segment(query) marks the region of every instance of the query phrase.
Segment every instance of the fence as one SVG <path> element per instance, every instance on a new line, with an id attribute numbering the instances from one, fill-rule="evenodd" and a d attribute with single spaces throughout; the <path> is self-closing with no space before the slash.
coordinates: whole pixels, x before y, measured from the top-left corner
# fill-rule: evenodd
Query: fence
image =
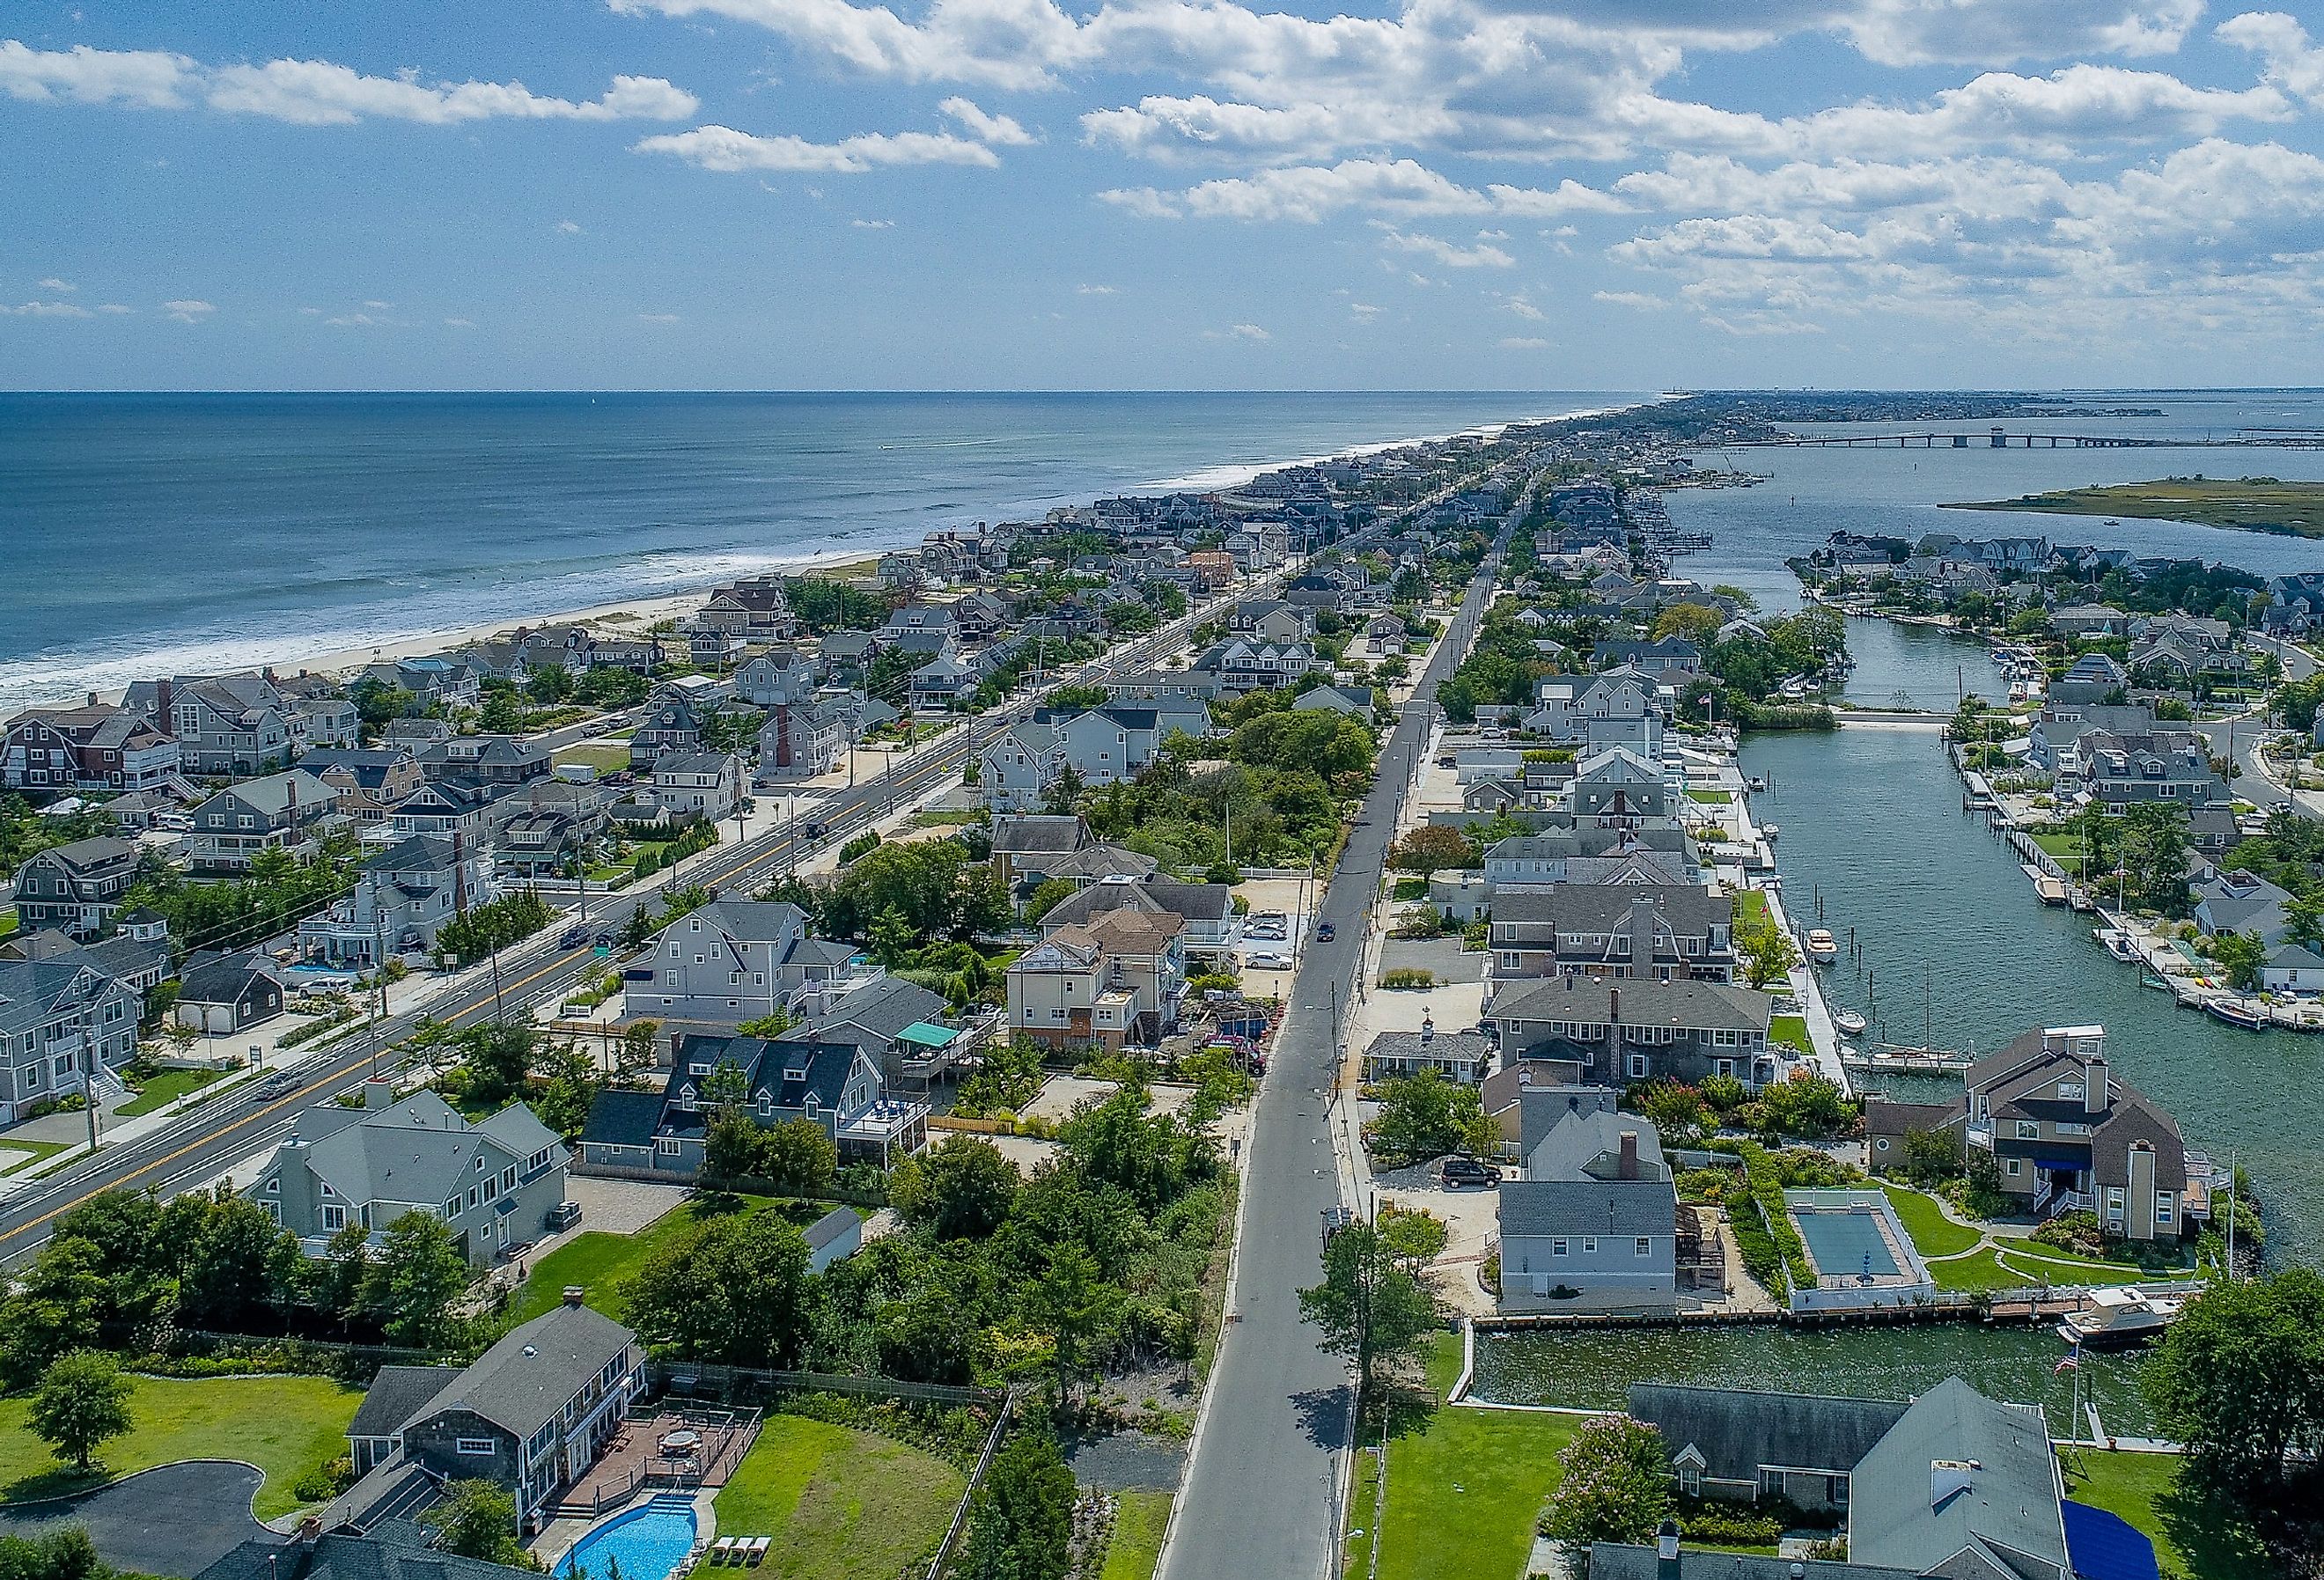
<path id="1" fill-rule="evenodd" d="M 807 1372 L 766 1370 L 658 1360 L 650 1363 L 649 1373 L 654 1387 L 664 1393 L 725 1399 L 748 1389 L 768 1391 L 833 1392 L 961 1405 L 991 1407 L 1007 1402 L 1010 1396 L 1001 1390 Z"/>
<path id="2" fill-rule="evenodd" d="M 812 1192 L 798 1191 L 780 1182 L 755 1177 L 738 1177 L 723 1182 L 718 1188 L 741 1194 L 813 1200 L 878 1209 L 889 1205 L 884 1192 L 854 1190 L 831 1182 Z M 567 1167 L 574 1175 L 666 1185 L 678 1187 L 708 1189 L 694 1173 L 615 1164 L 576 1155 Z"/>
<path id="3" fill-rule="evenodd" d="M 290 1335 L 266 1336 L 179 1328 L 163 1338 L 156 1355 L 166 1361 L 187 1360 L 217 1363 L 222 1372 L 231 1372 L 234 1360 L 246 1358 L 254 1362 L 251 1371 L 261 1373 L 295 1373 L 327 1376 L 346 1381 L 367 1381 L 385 1365 L 457 1365 L 464 1357 L 449 1353 L 413 1347 L 334 1341 Z"/>
<path id="4" fill-rule="evenodd" d="M 997 1452 L 1019 1392 L 1013 1387 L 1002 1397 L 993 1423 L 947 1529 L 927 1571 L 927 1580 L 938 1580 L 959 1540 L 977 1493 Z"/>

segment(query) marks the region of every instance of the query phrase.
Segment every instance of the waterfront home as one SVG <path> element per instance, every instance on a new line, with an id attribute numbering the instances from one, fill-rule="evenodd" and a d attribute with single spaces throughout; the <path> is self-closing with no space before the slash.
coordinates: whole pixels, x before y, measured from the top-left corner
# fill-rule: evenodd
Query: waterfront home
<path id="1" fill-rule="evenodd" d="M 1701 883 L 1701 869 L 1692 839 L 1678 827 L 1606 828 L 1572 827 L 1571 818 L 1561 818 L 1560 824 L 1530 835 L 1505 836 L 1488 849 L 1482 871 L 1495 895 L 1518 889 L 1550 886 L 1569 882 L 1601 884 L 1633 883 L 1690 885 Z"/>
<path id="2" fill-rule="evenodd" d="M 473 1267 L 487 1267 L 513 1243 L 538 1239 L 565 1201 L 568 1153 L 522 1103 L 512 1103 L 482 1121 L 471 1123 L 430 1090 L 396 1101 L 392 1082 L 376 1079 L 364 1083 L 363 1108 L 322 1104 L 305 1110 L 253 1181 L 237 1194 L 262 1206 L 275 1223 L 295 1234 L 308 1257 L 327 1257 L 334 1235 L 360 1224 L 375 1246 L 396 1220 L 413 1211 L 441 1220 Z"/>
<path id="3" fill-rule="evenodd" d="M 1613 638 L 1596 642 L 1591 660 L 1600 670 L 1625 667 L 1634 669 L 1658 685 L 1678 683 L 1701 672 L 1702 654 L 1692 642 L 1674 636 L 1652 639 Z"/>
<path id="4" fill-rule="evenodd" d="M 464 910 L 489 902 L 498 894 L 487 842 L 415 834 L 365 859 L 358 869 L 355 890 L 298 926 L 300 954 L 337 967 L 368 972 L 375 969 L 387 958 L 429 955 L 440 929 Z"/>
<path id="5" fill-rule="evenodd" d="M 2227 933 L 2250 934 L 2271 945 L 2282 941 L 2285 929 L 2284 907 L 2292 898 L 2287 891 L 2244 869 L 2209 873 L 2190 885 L 2194 920 L 2204 935 L 2214 937 Z"/>
<path id="6" fill-rule="evenodd" d="M 239 874 L 247 871 L 254 857 L 262 850 L 281 850 L 301 863 L 314 859 L 323 838 L 346 826 L 336 790 L 305 770 L 293 770 L 241 782 L 210 796 L 191 813 L 192 831 L 188 848 L 190 865 L 197 873 Z"/>
<path id="7" fill-rule="evenodd" d="M 1576 1107 L 1561 1117 L 1526 1159 L 1524 1180 L 1503 1183 L 1498 1203 L 1500 1245 L 1499 1300 L 1504 1310 L 1664 1311 L 1675 1307 L 1677 1285 L 1677 1201 L 1671 1172 L 1652 1124 L 1635 1115 Z"/>
<path id="8" fill-rule="evenodd" d="M 96 701 L 93 695 L 85 706 L 69 708 L 33 708 L 15 716 L 0 733 L 0 789 L 37 794 L 75 790 L 156 791 L 168 786 L 180 775 L 181 746 L 144 715 Z"/>
<path id="9" fill-rule="evenodd" d="M 1637 828 L 1665 820 L 1670 811 L 1669 794 L 1660 766 L 1628 746 L 1615 745 L 1596 750 L 1580 759 L 1575 767 L 1571 809 L 1577 821 L 1609 828 Z"/>
<path id="10" fill-rule="evenodd" d="M 39 951 L 42 958 L 0 959 L 0 1124 L 14 1123 L 35 1104 L 58 1100 L 88 1091 L 90 1067 L 111 1070 L 134 1058 L 143 993 L 112 972 L 91 950 L 78 947 L 62 951 Z"/>
<path id="11" fill-rule="evenodd" d="M 123 712 L 143 718 L 178 744 L 183 771 L 190 774 L 228 776 L 265 773 L 289 765 L 301 744 L 294 740 L 287 701 L 265 676 L 252 673 L 210 678 L 176 677 L 132 684 L 124 696 Z"/>
<path id="12" fill-rule="evenodd" d="M 109 931 L 124 895 L 134 879 L 138 848 L 128 840 L 99 836 L 43 849 L 24 860 L 15 873 L 12 893 L 18 925 L 24 929 L 56 929 L 78 939 L 92 939 Z"/>
<path id="13" fill-rule="evenodd" d="M 1625 666 L 1593 675 L 1547 675 L 1535 682 L 1534 707 L 1522 719 L 1526 729 L 1555 741 L 1577 743 L 1589 739 L 1591 721 L 1618 719 L 1641 721 L 1662 718 L 1659 684 L 1634 667 Z M 1659 750 L 1659 735 L 1646 744 L 1650 753 Z"/>
<path id="14" fill-rule="evenodd" d="M 702 1168 L 708 1125 L 723 1103 L 731 1101 L 734 1111 L 765 1127 L 804 1118 L 830 1133 L 844 1161 L 869 1160 L 884 1167 L 926 1144 L 927 1104 L 887 1095 L 877 1061 L 856 1040 L 827 1038 L 810 1026 L 772 1039 L 739 1036 L 683 1035 L 678 1039 L 654 1138 L 654 1169 L 691 1178 Z"/>
<path id="15" fill-rule="evenodd" d="M 2062 699 L 2052 693 L 2028 725 L 2028 762 L 2052 773 L 2072 778 L 2079 786 L 2082 757 L 2076 748 L 2081 738 L 2094 730 L 2122 737 L 2150 735 L 2157 720 L 2148 705 Z"/>
<path id="16" fill-rule="evenodd" d="M 1021 813 L 998 813 L 991 821 L 991 862 L 995 876 L 1012 892 L 1029 892 L 1055 871 L 1060 862 L 1093 843 L 1087 823 L 1078 815 Z"/>
<path id="17" fill-rule="evenodd" d="M 2127 698 L 2128 674 L 2118 661 L 2107 653 L 2088 653 L 2076 660 L 2062 677 L 2050 685 L 2046 696 L 2052 704 L 2075 703 L 2079 704 L 2101 703 Z"/>
<path id="18" fill-rule="evenodd" d="M 2052 630 L 2061 636 L 2079 638 L 2124 635 L 2127 631 L 2129 615 L 2124 611 L 2102 605 L 2080 604 L 2059 607 L 2050 612 L 2049 620 Z"/>
<path id="19" fill-rule="evenodd" d="M 1673 1480 L 1682 1495 L 1791 1507 L 1812 1512 L 1844 1512 L 1849 1505 L 1849 1480 L 1855 1468 L 1907 1412 L 1908 1402 L 1668 1384 L 1632 1383 L 1628 1391 L 1628 1414 L 1660 1431 Z"/>
<path id="20" fill-rule="evenodd" d="M 1419 1030 L 1392 1030 L 1378 1033 L 1363 1052 L 1362 1078 L 1368 1083 L 1414 1076 L 1432 1069 L 1462 1086 L 1479 1086 L 1489 1071 L 1494 1051 L 1490 1038 L 1477 1030 L 1438 1032 L 1431 1017 L 1425 1016 Z"/>
<path id="21" fill-rule="evenodd" d="M 190 954 L 180 972 L 180 990 L 170 1009 L 172 1019 L 179 1024 L 210 1036 L 242 1031 L 282 1013 L 288 995 L 272 956 L 260 950 Z"/>
<path id="22" fill-rule="evenodd" d="M 715 823 L 734 814 L 747 788 L 748 777 L 742 759 L 733 753 L 697 753 L 663 752 L 652 763 L 654 797 L 666 819 L 675 822 L 696 819 Z"/>
<path id="23" fill-rule="evenodd" d="M 760 574 L 738 578 L 714 589 L 693 620 L 697 629 L 713 630 L 753 644 L 786 640 L 797 632 L 798 623 L 788 602 L 781 575 Z"/>
<path id="24" fill-rule="evenodd" d="M 2136 802 L 2169 802 L 2190 808 L 2223 805 L 2230 799 L 2227 782 L 2210 767 L 2208 742 L 2191 727 L 2156 727 L 2141 734 L 2120 734 L 2100 728 L 2086 732 L 2059 758 L 2058 788 L 2064 794 L 2077 788 L 2116 811 Z"/>
<path id="25" fill-rule="evenodd" d="M 1763 993 L 1728 984 L 1640 978 L 1621 979 L 1571 976 L 1495 984 L 1483 1013 L 1502 1058 L 1546 1058 L 1573 1060 L 1595 1081 L 1616 1084 L 1666 1076 L 1693 1083 L 1713 1076 L 1731 1076 L 1753 1091 L 1775 1078 L 1777 1057 L 1766 1039 L 1773 1002 Z"/>
<path id="26" fill-rule="evenodd" d="M 1103 911 L 1087 922 L 1058 929 L 1021 956 L 1007 969 L 1007 1030 L 1054 1048 L 1097 1046 L 1117 1052 L 1127 1045 L 1152 1046 L 1177 1030 L 1185 980 L 1185 927 L 1180 917 L 1129 906 Z"/>
<path id="27" fill-rule="evenodd" d="M 1731 981 L 1736 958 L 1732 939 L 1732 900 L 1693 886 L 1567 883 L 1539 889 L 1517 889 L 1494 897 L 1488 941 L 1495 979 L 1541 977 L 1580 973 L 1597 976 Z"/>
<path id="28" fill-rule="evenodd" d="M 564 1489 L 588 1473 L 647 1388 L 644 1354 L 634 1333 L 569 1296 L 562 1305 L 514 1328 L 464 1368 L 388 1366 L 377 1375 L 348 1428 L 351 1456 L 362 1486 L 381 1493 L 375 1511 L 371 1499 L 348 1495 L 339 1513 L 350 1523 L 367 1524 L 389 1512 L 389 1493 L 405 1484 L 392 1473 L 407 1465 L 425 1472 L 429 1482 L 486 1480 L 513 1496 L 519 1530 L 530 1531 L 548 1522 Z M 401 1580 L 441 1573 L 448 1580 L 472 1580 L 459 1559 L 430 1550 L 427 1565 L 405 1565 Z M 371 1580 L 392 1580 L 400 1571 L 374 1564 L 369 1554 L 352 1572 Z M 383 1530 L 403 1523 L 388 1519 Z"/>
<path id="29" fill-rule="evenodd" d="M 392 744 L 367 748 L 344 748 L 312 751 L 302 756 L 299 765 L 338 793 L 341 809 L 359 827 L 385 824 L 392 808 L 419 790 L 423 782 L 423 771 L 410 747 Z"/>

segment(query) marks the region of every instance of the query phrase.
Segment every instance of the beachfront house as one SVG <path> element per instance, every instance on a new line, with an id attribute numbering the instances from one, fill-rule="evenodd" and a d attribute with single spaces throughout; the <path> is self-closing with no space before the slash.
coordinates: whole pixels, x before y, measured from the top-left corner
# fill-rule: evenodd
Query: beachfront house
<path id="1" fill-rule="evenodd" d="M 0 733 L 0 789 L 40 795 L 69 790 L 154 791 L 171 784 L 181 770 L 180 744 L 143 714 L 97 702 L 93 695 L 79 707 L 29 709 L 11 719 Z"/>

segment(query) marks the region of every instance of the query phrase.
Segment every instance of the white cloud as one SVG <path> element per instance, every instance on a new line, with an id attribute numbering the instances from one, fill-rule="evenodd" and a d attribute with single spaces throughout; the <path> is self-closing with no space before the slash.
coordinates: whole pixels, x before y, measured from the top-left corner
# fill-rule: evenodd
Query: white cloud
<path id="1" fill-rule="evenodd" d="M 588 121 L 686 119 L 700 107 L 694 96 L 659 78 L 616 76 L 599 99 L 582 101 L 537 95 L 516 82 L 423 83 L 416 73 L 378 78 L 329 61 L 280 59 L 259 64 L 206 65 L 183 55 L 159 51 L 113 51 L 78 46 L 64 51 L 36 51 L 14 40 L 0 41 L 0 90 L 16 98 L 177 110 L 200 104 L 222 112 L 255 115 L 301 125 L 343 125 L 374 117 L 445 125 L 490 118 L 566 119 Z"/>
<path id="2" fill-rule="evenodd" d="M 881 166 L 949 164 L 997 168 L 1001 161 L 984 143 L 945 133 L 862 133 L 834 143 L 816 143 L 791 135 L 758 136 L 713 124 L 686 133 L 650 135 L 633 145 L 634 152 L 673 154 L 706 170 L 726 172 L 765 171 L 857 173 Z"/>
<path id="3" fill-rule="evenodd" d="M 1526 350 L 1546 349 L 1552 342 L 1545 338 L 1533 337 L 1506 337 L 1498 341 L 1499 348 Z"/>
<path id="4" fill-rule="evenodd" d="M 1407 233 L 1383 226 L 1382 245 L 1395 250 L 1425 255 L 1450 268 L 1506 268 L 1514 266 L 1516 260 L 1510 254 L 1486 241 L 1466 248 L 1430 235 Z"/>
<path id="5" fill-rule="evenodd" d="M 93 316 L 88 310 L 72 303 L 53 301 L 31 300 L 14 306 L 0 303 L 0 314 L 26 317 L 85 319 Z"/>
<path id="6" fill-rule="evenodd" d="M 678 315 L 667 313 L 651 313 L 641 312 L 638 316 L 641 321 L 651 324 L 661 325 L 674 324 L 679 321 Z"/>
<path id="7" fill-rule="evenodd" d="M 1213 180 L 1176 193 L 1146 187 L 1100 192 L 1100 198 L 1148 217 L 1190 217 L 1317 222 L 1347 209 L 1368 209 L 1408 216 L 1433 214 L 1501 214 L 1522 217 L 1579 211 L 1621 212 L 1632 207 L 1626 199 L 1566 180 L 1552 191 L 1495 183 L 1481 190 L 1462 185 L 1413 160 L 1353 159 L 1330 166 L 1296 165 L 1261 170 L 1250 176 Z"/>
<path id="8" fill-rule="evenodd" d="M 1349 306 L 1351 313 L 1360 321 L 1368 322 L 1384 310 L 1379 306 L 1359 301 L 1350 301 Z"/>
<path id="9" fill-rule="evenodd" d="M 2324 108 L 2324 50 L 2314 45 L 2298 19 L 2280 12 L 2242 14 L 2230 19 L 2216 29 L 2216 36 L 2224 42 L 2255 52 L 2263 57 L 2264 80 L 2315 107 Z"/>
<path id="10" fill-rule="evenodd" d="M 1674 305 L 1670 300 L 1647 293 L 1629 291 L 1599 291 L 1592 293 L 1592 300 L 1646 311 L 1665 310 Z"/>
<path id="11" fill-rule="evenodd" d="M 576 222 L 566 219 L 558 221 L 555 227 L 559 234 L 567 235 L 583 235 L 583 227 Z"/>
<path id="12" fill-rule="evenodd" d="M 1031 146 L 1040 140 L 1008 115 L 989 115 L 965 97 L 954 97 L 944 100 L 937 106 L 941 113 L 959 123 L 971 136 L 990 145 L 1014 146 Z"/>
<path id="13" fill-rule="evenodd" d="M 161 309 L 171 319 L 181 323 L 191 324 L 202 322 L 216 312 L 216 306 L 205 300 L 182 299 L 162 302 Z"/>
<path id="14" fill-rule="evenodd" d="M 476 327 L 474 320 L 464 317 L 447 317 L 443 319 L 444 326 L 456 328 L 473 328 Z"/>
<path id="15" fill-rule="evenodd" d="M 77 291 L 77 286 L 60 278 L 51 277 L 41 280 L 38 283 L 40 289 L 51 292 L 70 294 Z"/>
<path id="16" fill-rule="evenodd" d="M 890 219 L 873 219 L 853 218 L 850 222 L 852 227 L 871 230 L 882 230 L 894 228 L 896 223 Z"/>
<path id="17" fill-rule="evenodd" d="M 334 327 L 381 327 L 388 321 L 367 312 L 352 312 L 328 317 L 324 320 L 327 325 Z"/>
<path id="18" fill-rule="evenodd" d="M 1204 330 L 1204 337 L 1209 339 L 1238 339 L 1262 343 L 1272 338 L 1270 332 L 1259 325 L 1249 323 L 1239 323 L 1225 330 Z"/>
<path id="19" fill-rule="evenodd" d="M 1501 298 L 1501 305 L 1505 310 L 1520 318 L 1531 321 L 1546 321 L 1547 315 L 1539 308 L 1531 302 L 1526 294 L 1519 293 Z"/>
<path id="20" fill-rule="evenodd" d="M 1084 296 L 1110 296 L 1117 293 L 1117 288 L 1111 285 L 1084 283 L 1076 287 L 1076 294 Z"/>
<path id="21" fill-rule="evenodd" d="M 97 310 L 101 314 L 109 315 L 124 315 L 134 313 L 135 310 L 124 304 L 115 303 L 100 304 Z"/>

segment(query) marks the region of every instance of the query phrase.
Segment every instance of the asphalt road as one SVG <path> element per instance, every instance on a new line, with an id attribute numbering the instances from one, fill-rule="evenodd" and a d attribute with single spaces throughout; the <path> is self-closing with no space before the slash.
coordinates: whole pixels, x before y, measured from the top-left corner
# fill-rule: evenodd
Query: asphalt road
<path id="1" fill-rule="evenodd" d="M 1233 1297 L 1209 1387 L 1210 1398 L 1163 1564 L 1164 1580 L 1304 1580 L 1333 1575 L 1338 1538 L 1337 1474 L 1351 1435 L 1350 1370 L 1317 1347 L 1315 1330 L 1301 1323 L 1295 1291 L 1319 1277 L 1323 1213 L 1342 1203 L 1332 1148 L 1330 1102 L 1342 1061 L 1342 1039 L 1365 952 L 1366 935 L 1399 803 L 1429 735 L 1434 688 L 1466 652 L 1489 597 L 1501 555 L 1489 555 L 1379 757 L 1378 772 L 1337 864 L 1318 915 L 1336 929 L 1332 942 L 1307 939 L 1292 988 L 1289 1009 L 1257 1103 L 1243 1162 L 1243 1206 Z"/>

